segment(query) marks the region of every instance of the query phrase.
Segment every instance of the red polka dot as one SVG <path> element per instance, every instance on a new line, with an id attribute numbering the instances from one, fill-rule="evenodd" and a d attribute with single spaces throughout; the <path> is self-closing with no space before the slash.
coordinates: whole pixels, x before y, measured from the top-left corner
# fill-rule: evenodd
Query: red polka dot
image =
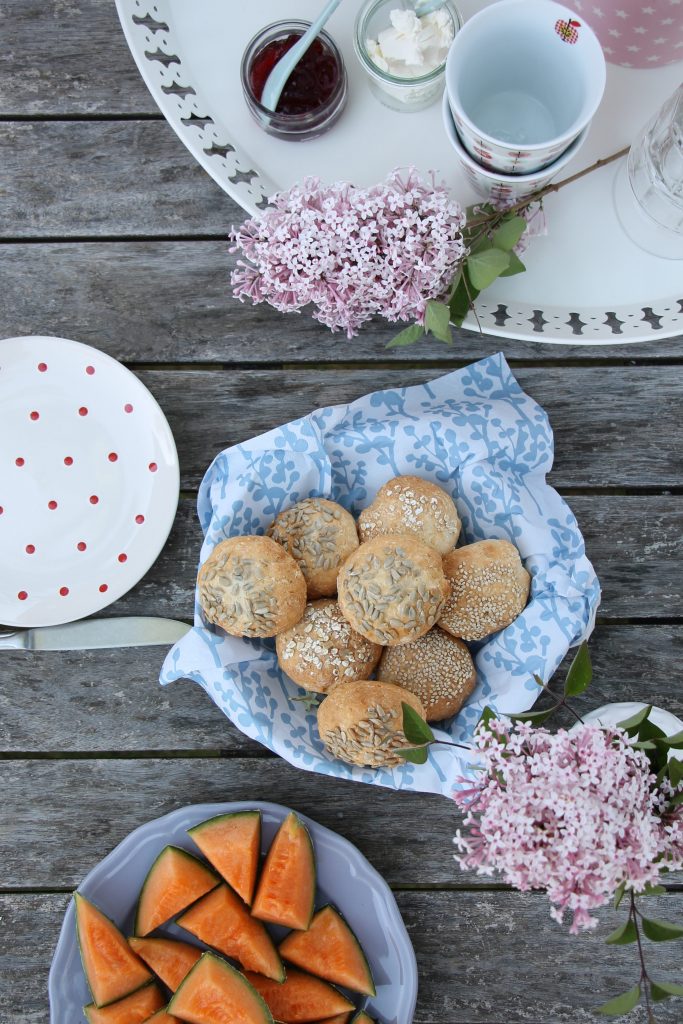
<path id="1" fill-rule="evenodd" d="M 81 541 L 76 544 L 78 550 L 82 552 L 86 550 L 87 546 L 85 542 Z"/>
<path id="2" fill-rule="evenodd" d="M 30 419 L 34 421 L 38 420 L 40 415 L 39 412 L 34 410 L 35 411 L 31 411 L 30 415 Z"/>
<path id="3" fill-rule="evenodd" d="M 72 465 L 74 461 L 72 457 L 67 455 L 64 459 L 64 463 L 67 467 Z"/>
<path id="4" fill-rule="evenodd" d="M 84 416 L 88 415 L 88 411 L 87 407 L 83 406 L 84 407 L 80 407 L 78 411 L 80 416 Z"/>
<path id="5" fill-rule="evenodd" d="M 124 411 L 127 413 L 132 413 L 133 411 L 133 405 L 127 402 L 124 406 Z"/>
<path id="6" fill-rule="evenodd" d="M 27 592 L 22 590 L 18 592 L 17 596 L 19 600 L 23 601 L 27 599 L 28 595 L 28 593 Z"/>
<path id="7" fill-rule="evenodd" d="M 48 367 L 46 363 L 44 362 L 40 362 L 37 367 L 40 372 L 44 372 L 47 371 Z"/>
<path id="8" fill-rule="evenodd" d="M 155 462 L 151 462 L 148 467 L 150 472 L 156 472 L 158 468 L 157 464 Z"/>
<path id="9" fill-rule="evenodd" d="M 96 505 L 99 501 L 99 499 L 97 495 L 91 495 L 89 499 L 90 503 L 94 505 Z"/>
<path id="10" fill-rule="evenodd" d="M 65 586 L 62 586 L 59 590 L 59 594 L 64 597 L 68 595 L 69 593 L 69 588 Z"/>
<path id="11" fill-rule="evenodd" d="M 27 554 L 33 554 L 36 550 L 34 545 L 32 544 L 27 544 L 25 549 Z"/>
<path id="12" fill-rule="evenodd" d="M 25 463 L 25 461 L 23 457 L 18 457 L 15 459 L 15 463 L 17 467 L 23 467 Z"/>
<path id="13" fill-rule="evenodd" d="M 101 584 L 99 587 L 99 592 L 104 593 L 108 590 L 108 586 L 105 582 L 105 584 Z"/>
<path id="14" fill-rule="evenodd" d="M 144 515 L 140 514 L 137 514 L 135 518 L 135 523 L 140 524 L 144 523 L 145 519 Z M 1 513 L 1 508 L 0 511 Z"/>
<path id="15" fill-rule="evenodd" d="M 122 553 L 118 555 L 118 560 L 121 564 L 127 561 L 127 555 L 124 553 Z"/>
<path id="16" fill-rule="evenodd" d="M 4 509 L 1 505 L 0 507 L 0 514 L 1 516 L 4 512 Z"/>
<path id="17" fill-rule="evenodd" d="M 56 500 L 50 500 L 48 503 L 48 508 L 51 510 L 55 510 L 58 506 L 58 504 Z"/>
<path id="18" fill-rule="evenodd" d="M 86 372 L 88 375 L 92 375 L 95 373 L 95 369 L 92 365 L 88 365 L 87 367 L 86 365 Z"/>
<path id="19" fill-rule="evenodd" d="M 114 452 L 110 452 L 108 456 L 108 460 L 111 462 L 116 462 L 118 459 L 118 454 Z"/>

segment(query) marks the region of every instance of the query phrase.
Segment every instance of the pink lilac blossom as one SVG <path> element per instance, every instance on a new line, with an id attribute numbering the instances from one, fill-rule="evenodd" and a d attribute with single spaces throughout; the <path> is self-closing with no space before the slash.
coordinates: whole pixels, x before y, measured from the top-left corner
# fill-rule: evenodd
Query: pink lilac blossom
<path id="1" fill-rule="evenodd" d="M 275 196 L 262 216 L 249 220 L 232 233 L 233 250 L 246 258 L 238 261 L 231 280 L 235 296 L 258 303 L 266 301 L 282 312 L 297 311 L 310 304 L 315 305 L 314 317 L 334 331 L 343 328 L 351 339 L 362 324 L 376 314 L 390 321 L 423 321 L 428 300 L 444 298 L 465 250 L 461 233 L 466 219 L 459 204 L 451 198 L 445 186 L 423 180 L 413 168 L 403 174 L 394 170 L 383 184 L 364 189 L 343 183 L 324 185 L 312 177 Z"/>
<path id="2" fill-rule="evenodd" d="M 501 874 L 506 882 L 520 890 L 545 889 L 552 904 L 551 916 L 561 923 L 566 912 L 572 913 L 571 934 L 598 924 L 590 912 L 608 902 L 622 881 L 637 892 L 656 882 L 664 864 L 672 870 L 683 866 L 683 819 L 680 813 L 661 816 L 667 794 L 657 788 L 645 753 L 632 747 L 624 730 L 606 730 L 589 723 L 570 734 L 563 730 L 554 735 L 543 729 L 496 719 L 490 732 L 481 728 L 475 733 L 475 747 L 480 753 L 478 778 L 456 793 L 455 800 L 465 812 L 465 833 L 459 830 L 454 841 L 459 851 L 455 859 L 463 869 L 474 869 L 480 874 Z"/>

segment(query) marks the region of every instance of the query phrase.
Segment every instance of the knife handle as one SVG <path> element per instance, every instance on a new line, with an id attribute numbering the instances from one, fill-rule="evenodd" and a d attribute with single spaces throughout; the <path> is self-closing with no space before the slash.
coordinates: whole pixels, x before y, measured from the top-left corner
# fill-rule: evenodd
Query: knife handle
<path id="1" fill-rule="evenodd" d="M 25 646 L 25 637 L 23 631 L 8 631 L 4 632 L 0 632 L 0 650 L 5 649 L 23 649 Z"/>

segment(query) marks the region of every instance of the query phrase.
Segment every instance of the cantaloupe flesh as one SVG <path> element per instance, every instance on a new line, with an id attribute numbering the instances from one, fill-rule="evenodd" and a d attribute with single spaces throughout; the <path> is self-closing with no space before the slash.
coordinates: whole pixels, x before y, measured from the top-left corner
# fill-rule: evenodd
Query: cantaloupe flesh
<path id="1" fill-rule="evenodd" d="M 261 815 L 259 811 L 246 811 L 217 816 L 187 830 L 194 842 L 213 866 L 247 905 L 251 905 L 257 878 L 261 844 Z"/>
<path id="2" fill-rule="evenodd" d="M 172 1016 L 168 1013 L 166 1008 L 163 1008 L 155 1013 L 144 1022 L 144 1024 L 181 1024 L 178 1018 Z"/>
<path id="3" fill-rule="evenodd" d="M 224 954 L 239 961 L 245 969 L 257 972 L 277 981 L 282 981 L 285 973 L 274 943 L 263 925 L 251 916 L 247 907 L 227 885 L 223 884 L 204 897 L 177 919 L 177 924 L 194 935 L 203 942 Z"/>
<path id="4" fill-rule="evenodd" d="M 192 855 L 176 847 L 168 846 L 161 853 L 150 869 L 141 889 L 134 933 L 138 936 L 144 936 L 186 908 L 217 885 L 219 880 L 212 870 Z"/>
<path id="5" fill-rule="evenodd" d="M 190 1024 L 273 1024 L 272 1016 L 263 1000 L 247 981 L 245 977 L 213 953 L 205 953 L 181 985 L 169 1004 L 168 1009 L 171 1014 Z"/>
<path id="6" fill-rule="evenodd" d="M 352 1018 L 351 1024 L 376 1024 L 364 1011 L 361 1011 Z"/>
<path id="7" fill-rule="evenodd" d="M 308 930 L 304 932 L 293 932 L 281 943 L 279 949 L 283 958 L 326 980 L 369 996 L 375 996 L 375 988 L 369 966 L 360 945 L 353 932 L 340 915 L 331 906 L 326 906 L 315 914 Z"/>
<path id="8" fill-rule="evenodd" d="M 163 1007 L 166 1001 L 156 984 L 149 984 L 123 999 L 102 1008 L 97 1008 L 94 1004 L 84 1007 L 85 1015 L 90 1024 L 143 1024 L 157 1010 Z"/>
<path id="9" fill-rule="evenodd" d="M 315 859 L 311 838 L 305 826 L 294 813 L 290 813 L 280 827 L 267 854 L 252 907 L 252 914 L 259 919 L 296 929 L 307 930 L 313 914 L 316 882 Z"/>
<path id="10" fill-rule="evenodd" d="M 74 893 L 74 900 L 78 940 L 85 974 L 95 1005 L 102 1006 L 117 1001 L 130 994 L 152 980 L 152 974 L 132 950 L 122 933 L 98 908 L 79 893 Z"/>
<path id="11" fill-rule="evenodd" d="M 175 991 L 202 954 L 203 950 L 188 943 L 162 938 L 152 938 L 130 937 L 129 943 L 134 952 L 145 962 L 154 973 L 171 991 Z"/>
<path id="12" fill-rule="evenodd" d="M 264 999 L 275 1019 L 293 1024 L 308 1024 L 337 1014 L 353 1011 L 354 1005 L 336 989 L 325 982 L 295 969 L 290 969 L 284 982 L 280 984 L 255 974 L 246 971 L 246 977 Z"/>
<path id="13" fill-rule="evenodd" d="M 330 1017 L 324 1020 L 313 1022 L 313 1024 L 349 1024 L 351 1017 L 351 1013 L 345 1013 Z"/>

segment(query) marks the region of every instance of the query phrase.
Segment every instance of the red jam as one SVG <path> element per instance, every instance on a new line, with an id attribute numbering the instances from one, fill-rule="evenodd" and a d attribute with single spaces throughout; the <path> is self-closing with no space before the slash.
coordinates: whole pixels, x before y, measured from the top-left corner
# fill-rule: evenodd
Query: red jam
<path id="1" fill-rule="evenodd" d="M 299 115 L 308 113 L 327 104 L 340 83 L 340 70 L 335 56 L 323 40 L 317 38 L 308 49 L 288 79 L 276 108 L 276 114 Z M 278 61 L 300 38 L 303 33 L 295 32 L 283 38 L 275 40 L 265 45 L 254 57 L 249 70 L 249 80 L 254 96 L 260 101 L 267 78 Z"/>

